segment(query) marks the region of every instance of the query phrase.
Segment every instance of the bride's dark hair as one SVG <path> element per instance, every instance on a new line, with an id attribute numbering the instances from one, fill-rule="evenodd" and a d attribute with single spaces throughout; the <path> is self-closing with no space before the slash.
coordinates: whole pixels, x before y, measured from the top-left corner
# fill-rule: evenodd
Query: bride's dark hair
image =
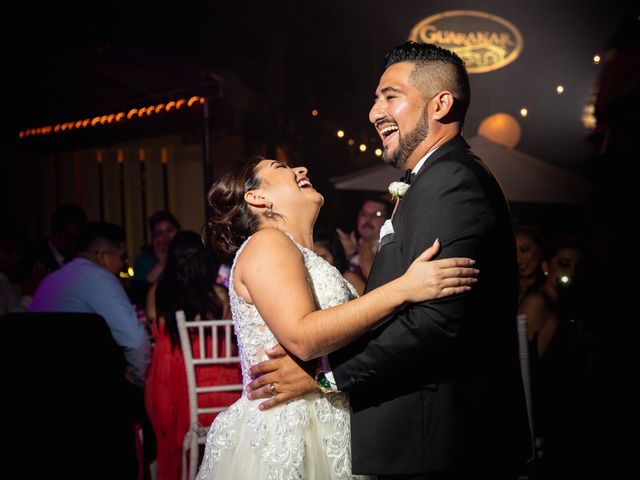
<path id="1" fill-rule="evenodd" d="M 223 312 L 223 303 L 213 289 L 220 264 L 213 253 L 205 248 L 200 237 L 196 232 L 186 230 L 177 233 L 169 245 L 165 268 L 159 281 L 155 297 L 156 309 L 159 318 L 163 317 L 165 324 L 165 332 L 169 335 L 173 349 L 180 347 L 179 333 L 175 316 L 177 310 L 184 310 L 187 319 L 192 320 L 198 315 L 203 319 L 219 318 Z"/>
<path id="2" fill-rule="evenodd" d="M 241 165 L 214 183 L 208 193 L 207 198 L 210 209 L 210 214 L 204 233 L 205 243 L 217 252 L 227 257 L 232 257 L 244 240 L 255 232 L 259 225 L 259 219 L 250 209 L 244 198 L 245 193 L 260 186 L 261 182 L 256 175 L 256 166 L 266 158 L 256 157 L 241 164 Z"/>

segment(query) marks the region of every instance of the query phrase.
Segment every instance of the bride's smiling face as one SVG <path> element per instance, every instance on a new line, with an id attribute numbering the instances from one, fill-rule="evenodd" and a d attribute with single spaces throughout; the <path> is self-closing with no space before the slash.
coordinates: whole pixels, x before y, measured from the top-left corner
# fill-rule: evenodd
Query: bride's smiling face
<path id="1" fill-rule="evenodd" d="M 260 162 L 256 168 L 256 174 L 261 182 L 260 189 L 265 199 L 273 203 L 273 212 L 282 214 L 286 217 L 295 214 L 299 209 L 320 208 L 324 201 L 323 196 L 313 188 L 308 176 L 308 170 L 304 167 L 290 167 L 284 163 L 268 159 Z"/>

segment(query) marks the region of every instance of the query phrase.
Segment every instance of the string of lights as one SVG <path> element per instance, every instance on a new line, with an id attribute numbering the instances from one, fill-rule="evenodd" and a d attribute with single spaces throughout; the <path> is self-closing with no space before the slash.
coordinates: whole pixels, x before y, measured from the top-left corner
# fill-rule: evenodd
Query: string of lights
<path id="1" fill-rule="evenodd" d="M 342 129 L 335 130 L 335 135 L 340 139 L 347 138 L 347 145 L 354 146 L 356 142 L 353 138 L 348 138 L 346 136 L 346 132 Z M 358 150 L 363 153 L 367 151 L 369 147 L 364 143 L 358 144 Z M 383 152 L 381 148 L 375 148 L 373 151 L 376 156 L 381 156 Z M 310 112 L 313 117 L 318 117 L 320 112 L 316 109 L 314 109 Z"/>
<path id="2" fill-rule="evenodd" d="M 19 139 L 25 139 L 31 137 L 58 134 L 76 130 L 115 124 L 170 112 L 193 107 L 204 103 L 206 98 L 199 96 L 193 96 L 189 98 L 183 98 L 153 105 L 148 105 L 130 109 L 126 112 L 122 111 L 98 116 L 60 123 L 53 125 L 49 125 L 23 130 L 18 133 Z"/>

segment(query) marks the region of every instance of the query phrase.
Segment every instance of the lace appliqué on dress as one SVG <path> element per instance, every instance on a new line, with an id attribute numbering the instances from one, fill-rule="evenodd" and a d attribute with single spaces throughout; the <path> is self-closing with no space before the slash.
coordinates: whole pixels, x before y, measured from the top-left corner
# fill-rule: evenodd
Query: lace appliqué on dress
<path id="1" fill-rule="evenodd" d="M 330 394 L 325 397 L 328 401 L 317 400 L 314 404 L 318 421 L 325 423 L 331 423 L 336 424 L 335 433 L 323 438 L 323 445 L 329 457 L 333 462 L 332 466 L 335 473 L 341 478 L 352 478 L 351 473 L 351 446 L 349 408 L 345 395 L 341 394 Z"/>
<path id="2" fill-rule="evenodd" d="M 242 414 L 241 402 L 237 402 L 221 413 L 217 416 L 207 436 L 206 444 L 207 446 L 199 474 L 200 478 L 207 478 L 207 475 L 214 469 L 214 465 L 220 461 L 221 452 L 230 447 L 237 433 L 236 425 Z"/>

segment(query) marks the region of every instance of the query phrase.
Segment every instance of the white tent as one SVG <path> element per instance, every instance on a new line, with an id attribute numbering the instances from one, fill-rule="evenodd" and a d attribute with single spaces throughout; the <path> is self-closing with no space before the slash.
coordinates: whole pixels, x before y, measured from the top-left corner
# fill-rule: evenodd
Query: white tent
<path id="1" fill-rule="evenodd" d="M 590 190 L 586 180 L 570 172 L 531 156 L 499 145 L 480 135 L 468 140 L 473 152 L 481 158 L 494 174 L 500 183 L 507 198 L 511 202 L 550 203 L 584 203 Z M 403 173 L 387 165 L 381 165 L 353 173 L 332 178 L 331 181 L 338 190 L 359 190 L 386 191 L 390 182 L 398 180 Z"/>

